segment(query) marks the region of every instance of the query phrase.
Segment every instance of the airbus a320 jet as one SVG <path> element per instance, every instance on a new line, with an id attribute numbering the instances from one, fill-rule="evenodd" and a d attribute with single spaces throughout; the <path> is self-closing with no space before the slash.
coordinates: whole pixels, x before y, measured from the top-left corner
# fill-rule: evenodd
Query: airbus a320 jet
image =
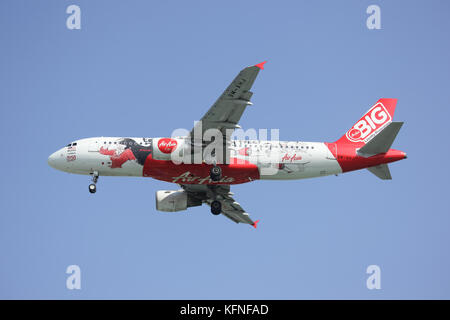
<path id="1" fill-rule="evenodd" d="M 212 214 L 217 215 L 221 214 L 235 222 L 249 224 L 256 228 L 257 224 L 233 197 L 229 186 L 260 180 L 291 180 L 336 175 L 354 170 L 367 169 L 380 179 L 391 179 L 391 175 L 387 164 L 406 158 L 406 153 L 390 148 L 404 122 L 394 122 L 393 118 L 397 100 L 386 98 L 378 100 L 341 138 L 334 142 L 272 141 L 230 139 L 230 132 L 239 127 L 238 123 L 246 108 L 252 104 L 250 100 L 252 96 L 251 88 L 260 70 L 264 68 L 265 62 L 246 68 L 241 71 L 203 117 L 194 126 L 190 134 L 181 137 L 143 138 L 115 137 L 100 137 L 81 139 L 73 142 L 55 152 L 47 160 L 51 167 L 65 172 L 92 176 L 92 182 L 89 186 L 89 192 L 95 193 L 99 176 L 125 176 L 148 177 L 177 184 L 182 188 L 178 190 L 161 190 L 156 192 L 156 209 L 166 212 L 179 211 L 205 203 L 210 206 Z M 219 152 L 213 151 L 207 162 L 202 153 L 212 139 L 205 140 L 204 133 L 214 128 L 222 135 L 224 151 L 219 157 Z M 174 155 L 186 160 L 173 162 Z M 194 131 L 200 131 L 200 135 L 196 135 Z"/>

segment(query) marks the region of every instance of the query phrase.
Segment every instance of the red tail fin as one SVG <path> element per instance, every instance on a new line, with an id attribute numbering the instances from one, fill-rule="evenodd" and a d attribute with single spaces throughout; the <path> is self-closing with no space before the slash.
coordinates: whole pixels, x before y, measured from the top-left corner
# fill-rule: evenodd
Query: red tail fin
<path id="1" fill-rule="evenodd" d="M 354 144 L 355 147 L 360 147 L 364 145 L 374 137 L 390 123 L 391 123 L 394 115 L 397 99 L 383 98 L 377 101 L 362 117 L 359 121 L 342 136 L 336 143 Z"/>

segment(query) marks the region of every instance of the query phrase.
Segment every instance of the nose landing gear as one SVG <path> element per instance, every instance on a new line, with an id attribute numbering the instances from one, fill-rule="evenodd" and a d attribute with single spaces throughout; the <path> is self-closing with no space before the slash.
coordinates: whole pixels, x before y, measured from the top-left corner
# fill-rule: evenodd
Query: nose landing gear
<path id="1" fill-rule="evenodd" d="M 89 186 L 89 192 L 93 194 L 94 193 L 96 192 L 96 184 L 98 180 L 99 176 L 98 172 L 96 171 L 95 170 L 92 174 L 92 182 Z"/>

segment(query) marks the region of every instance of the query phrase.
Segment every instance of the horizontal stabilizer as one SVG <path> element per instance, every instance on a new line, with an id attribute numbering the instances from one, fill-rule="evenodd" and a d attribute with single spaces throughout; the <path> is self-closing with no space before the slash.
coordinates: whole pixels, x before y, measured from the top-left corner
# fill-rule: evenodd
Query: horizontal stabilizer
<path id="1" fill-rule="evenodd" d="M 381 153 L 385 153 L 389 150 L 395 139 L 399 131 L 403 124 L 403 122 L 392 122 L 383 129 L 383 130 L 374 137 L 362 147 L 358 150 L 358 154 L 372 156 L 370 155 L 375 155 Z"/>
<path id="2" fill-rule="evenodd" d="M 387 164 L 380 164 L 380 165 L 369 167 L 368 170 L 379 178 L 383 180 L 390 180 L 392 179 L 389 168 Z"/>

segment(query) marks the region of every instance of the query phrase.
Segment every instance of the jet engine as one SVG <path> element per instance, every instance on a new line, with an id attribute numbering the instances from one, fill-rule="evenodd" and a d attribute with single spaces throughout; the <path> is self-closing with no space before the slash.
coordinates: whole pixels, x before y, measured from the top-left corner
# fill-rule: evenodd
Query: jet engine
<path id="1" fill-rule="evenodd" d="M 189 207 L 202 205 L 202 200 L 189 196 L 187 192 L 183 190 L 173 191 L 175 190 L 160 190 L 156 192 L 156 209 L 160 211 L 167 212 L 175 212 L 185 210 Z"/>
<path id="2" fill-rule="evenodd" d="M 183 190 L 176 191 L 168 190 L 161 190 L 156 192 L 156 209 L 160 211 L 169 212 L 173 212 L 185 210 L 187 209 L 187 193 Z"/>

